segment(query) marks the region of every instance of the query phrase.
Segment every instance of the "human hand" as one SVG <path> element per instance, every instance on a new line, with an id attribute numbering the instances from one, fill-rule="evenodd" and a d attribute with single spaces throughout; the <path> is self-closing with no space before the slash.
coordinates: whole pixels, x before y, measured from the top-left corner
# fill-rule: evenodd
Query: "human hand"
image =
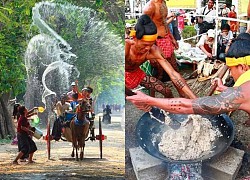
<path id="1" fill-rule="evenodd" d="M 146 111 L 150 111 L 151 107 L 146 103 L 146 100 L 150 98 L 151 97 L 139 91 L 135 91 L 137 92 L 133 92 L 136 94 L 132 96 L 127 96 L 126 99 L 130 101 L 139 109 Z"/>
<path id="2" fill-rule="evenodd" d="M 180 48 L 179 47 L 178 43 L 174 38 L 172 42 L 176 50 Z"/>
<path id="3" fill-rule="evenodd" d="M 126 43 L 130 46 L 135 44 L 135 41 L 132 39 L 126 39 Z"/>
<path id="4" fill-rule="evenodd" d="M 206 54 L 208 58 L 212 58 L 212 54 L 210 53 L 206 53 Z"/>
<path id="5" fill-rule="evenodd" d="M 34 131 L 30 130 L 28 132 L 29 135 L 33 136 L 34 135 Z"/>
<path id="6" fill-rule="evenodd" d="M 170 12 L 169 15 L 169 17 L 173 17 L 174 18 L 176 16 L 174 12 Z"/>
<path id="7" fill-rule="evenodd" d="M 220 78 L 216 78 L 211 80 L 211 83 L 214 87 L 215 84 L 217 86 L 215 90 L 220 92 L 224 91 L 227 87 L 223 85 L 223 83 L 221 79 Z"/>

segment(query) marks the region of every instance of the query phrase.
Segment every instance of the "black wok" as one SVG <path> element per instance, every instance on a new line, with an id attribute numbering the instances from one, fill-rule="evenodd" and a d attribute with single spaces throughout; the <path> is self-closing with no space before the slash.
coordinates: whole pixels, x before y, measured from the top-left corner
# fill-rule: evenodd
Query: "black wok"
<path id="1" fill-rule="evenodd" d="M 136 130 L 136 134 L 139 144 L 146 152 L 155 157 L 161 160 L 166 162 L 177 163 L 193 163 L 211 159 L 212 158 L 218 156 L 224 152 L 228 148 L 232 142 L 234 138 L 234 126 L 231 120 L 228 116 L 224 114 L 220 115 L 201 115 L 204 117 L 210 120 L 210 121 L 214 127 L 218 127 L 223 136 L 217 138 L 214 143 L 214 147 L 211 153 L 207 155 L 200 158 L 188 160 L 173 160 L 163 155 L 158 149 L 158 145 L 161 140 L 162 134 L 164 133 L 165 125 L 159 122 L 152 119 L 149 113 L 145 113 L 140 119 L 137 124 Z M 152 113 L 156 117 L 163 120 L 164 116 L 163 113 L 161 113 L 159 109 L 155 108 Z M 180 114 L 170 114 L 171 119 L 176 118 L 180 120 L 182 118 L 186 119 L 188 115 Z"/>

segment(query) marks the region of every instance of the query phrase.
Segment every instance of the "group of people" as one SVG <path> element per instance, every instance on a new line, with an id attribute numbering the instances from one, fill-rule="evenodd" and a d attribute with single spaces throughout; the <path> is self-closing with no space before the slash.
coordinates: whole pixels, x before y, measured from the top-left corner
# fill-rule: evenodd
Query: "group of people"
<path id="1" fill-rule="evenodd" d="M 223 84 L 221 79 L 217 78 L 213 80 L 211 84 L 217 86 L 216 90 L 221 92 L 217 95 L 202 97 L 198 98 L 190 89 L 185 81 L 175 68 L 174 61 L 173 49 L 178 47 L 170 32 L 165 20 L 168 14 L 165 0 L 150 0 L 147 4 L 144 10 L 144 14 L 138 19 L 135 29 L 130 39 L 126 39 L 125 50 L 125 73 L 126 99 L 130 101 L 138 108 L 148 113 L 153 107 L 157 107 L 171 113 L 184 114 L 219 114 L 226 113 L 238 110 L 243 110 L 250 115 L 250 94 L 247 92 L 250 87 L 250 33 L 241 33 L 236 38 L 232 38 L 230 31 L 230 25 L 225 24 L 221 28 L 222 38 L 219 42 L 226 44 L 224 55 L 225 61 L 235 82 L 234 87 L 228 87 Z M 173 94 L 169 88 L 157 78 L 148 75 L 140 69 L 140 65 L 148 60 L 154 61 L 160 65 L 170 77 L 170 78 L 177 89 L 181 97 L 173 98 Z M 213 40 L 217 37 L 214 30 L 214 22 L 209 20 L 209 17 L 203 16 L 200 27 L 201 33 L 205 33 L 204 37 L 200 40 L 198 47 L 207 51 L 207 56 L 212 58 L 213 54 L 212 48 L 213 46 Z M 139 85 L 143 86 L 149 89 L 153 89 L 163 94 L 165 98 L 157 98 L 139 91 L 130 91 Z M 210 7 L 214 7 L 214 1 L 209 0 L 207 6 L 203 10 L 202 14 L 207 14 L 212 13 Z M 210 51 L 205 50 L 205 46 L 209 46 Z M 225 36 L 228 42 L 225 42 Z M 250 7 L 249 12 L 250 15 Z"/>
<path id="2" fill-rule="evenodd" d="M 62 134 L 68 141 L 72 141 L 72 137 L 70 127 L 70 123 L 73 118 L 76 118 L 77 123 L 81 122 L 81 126 L 83 126 L 87 133 L 89 128 L 90 123 L 89 119 L 91 119 L 94 115 L 93 100 L 91 96 L 93 89 L 90 87 L 84 87 L 79 93 L 78 86 L 78 82 L 76 81 L 71 83 L 71 89 L 72 90 L 67 93 L 62 94 L 59 101 L 55 104 L 55 112 L 57 116 L 57 117 L 52 130 L 52 138 L 57 141 L 61 138 Z M 86 107 L 82 107 L 83 101 L 86 106 Z M 84 115 L 79 115 L 82 113 L 83 109 L 84 108 Z"/>
<path id="3" fill-rule="evenodd" d="M 93 104 L 93 100 L 91 96 L 93 89 L 90 87 L 84 87 L 80 93 L 78 90 L 77 81 L 71 84 L 71 91 L 62 95 L 60 99 L 55 106 L 57 118 L 56 122 L 53 127 L 52 132 L 52 139 L 57 140 L 61 139 L 62 129 L 65 135 L 72 138 L 69 127 L 67 121 L 69 122 L 75 114 L 77 120 L 82 121 L 81 125 L 86 131 L 86 137 L 88 132 L 90 122 L 88 121 L 90 114 L 86 113 L 82 116 L 78 116 L 83 110 L 81 105 L 82 101 L 87 102 L 88 106 L 86 111 L 91 112 L 91 116 L 94 116 Z M 18 164 L 18 161 L 26 161 L 27 158 L 29 163 L 34 163 L 33 158 L 34 153 L 37 149 L 36 145 L 32 138 L 34 134 L 34 130 L 29 121 L 33 115 L 37 115 L 38 111 L 36 107 L 30 110 L 28 110 L 25 106 L 18 104 L 14 105 L 13 117 L 17 119 L 17 136 L 18 150 L 18 154 L 14 160 L 13 159 L 13 164 Z M 64 123 L 64 127 L 60 126 Z"/>
<path id="4" fill-rule="evenodd" d="M 215 58 L 225 62 L 225 59 L 228 49 L 232 42 L 233 38 L 236 38 L 237 34 L 237 32 L 243 33 L 247 32 L 248 34 L 250 31 L 250 25 L 248 29 L 246 28 L 248 23 L 242 23 L 244 22 L 239 23 L 236 21 L 232 21 L 234 20 L 229 21 L 226 19 L 222 19 L 219 24 L 220 28 L 220 30 L 218 36 L 216 35 L 215 26 L 215 20 L 216 14 L 217 12 L 215 8 L 215 4 L 214 0 L 208 0 L 207 5 L 201 9 L 197 10 L 197 15 L 201 15 L 197 17 L 197 22 L 200 36 L 199 41 L 196 46 L 198 47 L 204 52 L 208 59 L 212 59 Z M 235 5 L 231 5 L 231 10 L 228 8 L 226 4 L 223 4 L 223 8 L 221 11 L 221 16 L 227 18 L 237 18 L 237 14 L 235 10 Z M 215 38 L 217 38 L 217 44 L 215 44 Z M 247 18 L 243 19 L 247 21 Z M 215 52 L 217 47 L 217 53 Z"/>
<path id="5" fill-rule="evenodd" d="M 250 34 L 246 33 L 241 33 L 236 39 L 229 48 L 226 59 L 226 63 L 230 70 L 230 72 L 235 81 L 234 87 L 227 87 L 223 85 L 221 79 L 214 79 L 213 83 L 215 83 L 218 85 L 216 90 L 221 92 L 220 94 L 212 96 L 192 99 L 178 98 L 156 98 L 148 96 L 141 92 L 134 92 L 137 94 L 126 98 L 135 104 L 138 108 L 146 111 L 150 110 L 152 106 L 158 107 L 172 113 L 199 114 L 219 114 L 233 111 L 238 110 L 243 110 L 250 114 L 250 95 L 248 92 L 248 88 L 250 88 Z"/>
<path id="6" fill-rule="evenodd" d="M 195 98 L 196 97 L 190 89 L 185 81 L 178 71 L 178 66 L 174 54 L 174 49 L 178 49 L 178 43 L 170 32 L 168 24 L 166 23 L 166 19 L 168 16 L 168 11 L 165 0 L 158 1 L 150 0 L 146 5 L 143 11 L 144 14 L 139 18 L 135 26 L 135 30 L 131 30 L 130 38 L 125 40 L 125 85 L 127 89 L 133 89 L 140 85 L 152 90 L 159 92 L 166 97 L 174 97 L 170 89 L 167 85 L 162 82 L 164 75 L 168 75 L 177 89 L 181 97 Z M 139 67 L 144 63 L 149 60 L 151 65 L 157 69 L 157 74 L 153 76 L 147 74 Z"/>
<path id="7" fill-rule="evenodd" d="M 146 84 L 146 80 L 151 78 L 146 76 L 139 68 L 139 65 L 147 59 L 156 59 L 162 66 L 179 89 L 185 92 L 190 99 L 184 98 L 172 98 L 171 93 L 165 93 L 165 98 L 157 98 L 149 96 L 139 91 L 134 92 L 134 95 L 128 95 L 125 99 L 129 100 L 139 108 L 145 111 L 150 111 L 151 107 L 155 106 L 172 113 L 199 114 L 219 114 L 239 110 L 243 110 L 250 114 L 250 96 L 247 89 L 250 88 L 250 33 L 242 33 L 232 40 L 227 48 L 225 56 L 225 61 L 235 82 L 234 87 L 228 87 L 223 85 L 221 79 L 214 79 L 211 83 L 217 85 L 216 90 L 222 93 L 213 96 L 197 98 L 188 87 L 185 82 L 180 76 L 176 79 L 178 73 L 174 71 L 172 66 L 167 63 L 164 57 L 164 54 L 157 45 L 158 36 L 162 40 L 162 30 L 166 33 L 167 26 L 158 22 L 160 16 L 165 17 L 167 13 L 167 10 L 164 14 L 151 13 L 159 16 L 157 19 L 150 19 L 150 17 L 145 14 L 140 17 L 135 27 L 136 35 L 133 40 L 126 42 L 126 68 L 126 87 L 131 88 L 135 88 L 139 83 L 149 88 L 155 87 L 156 90 L 162 90 L 159 92 L 169 92 L 163 85 L 159 84 L 152 86 L 158 81 L 155 79 L 151 83 Z M 148 7 L 155 7 L 156 9 L 149 11 L 144 11 L 150 14 L 149 12 L 161 12 L 163 11 L 158 11 L 160 2 L 162 2 L 165 6 L 165 1 L 157 1 L 157 4 L 155 1 L 151 0 Z M 228 34 L 229 29 L 228 25 L 224 25 L 222 29 L 222 33 Z M 209 30 L 207 35 L 209 38 L 215 36 L 215 34 Z M 208 4 L 213 3 L 213 1 L 209 0 Z M 250 7 L 247 12 L 250 14 Z M 172 74 L 176 74 L 173 79 Z M 128 73 L 131 76 L 127 76 Z"/>
<path id="8" fill-rule="evenodd" d="M 144 14 L 139 18 L 135 27 L 136 32 L 132 40 L 127 40 L 125 48 L 125 70 L 126 88 L 134 89 L 139 84 L 148 88 L 154 88 L 166 96 L 161 99 L 149 96 L 139 91 L 132 93 L 136 95 L 129 94 L 126 98 L 136 105 L 140 109 L 147 111 L 149 111 L 152 105 L 173 113 L 211 114 L 219 114 L 240 109 L 250 113 L 249 105 L 250 101 L 249 95 L 246 88 L 250 87 L 250 73 L 249 69 L 250 61 L 250 33 L 241 33 L 233 40 L 228 23 L 221 26 L 223 36 L 219 41 L 224 44 L 226 40 L 228 45 L 225 48 L 226 53 L 224 54 L 226 63 L 235 82 L 234 87 L 228 87 L 223 85 L 221 79 L 215 79 L 211 84 L 217 84 L 216 90 L 221 92 L 219 95 L 208 97 L 197 98 L 188 87 L 184 79 L 174 70 L 173 65 L 168 63 L 169 58 L 161 45 L 169 43 L 166 39 L 167 36 L 171 36 L 168 30 L 168 26 L 162 21 L 167 15 L 167 9 L 165 0 L 159 1 L 150 0 L 145 8 Z M 151 59 L 156 60 L 169 75 L 173 82 L 179 90 L 185 92 L 186 97 L 191 99 L 180 98 L 174 99 L 169 89 L 162 83 L 155 78 L 146 76 L 139 66 L 144 62 Z M 210 41 L 216 37 L 212 25 L 212 21 L 210 21 L 204 16 L 202 20 L 206 22 L 203 26 L 203 30 L 207 32 L 206 36 L 209 38 L 199 40 L 204 42 L 208 39 Z M 213 0 L 208 0 L 208 4 L 203 9 L 203 14 L 207 14 L 212 13 L 214 2 Z M 166 43 L 159 43 L 159 40 L 165 39 Z M 207 56 L 212 56 L 211 52 L 207 52 Z M 169 42 L 174 44 L 177 42 L 173 41 Z M 248 8 L 248 13 L 250 13 L 250 8 Z M 223 38 L 227 37 L 227 40 Z M 169 47 L 167 50 L 170 51 Z"/>

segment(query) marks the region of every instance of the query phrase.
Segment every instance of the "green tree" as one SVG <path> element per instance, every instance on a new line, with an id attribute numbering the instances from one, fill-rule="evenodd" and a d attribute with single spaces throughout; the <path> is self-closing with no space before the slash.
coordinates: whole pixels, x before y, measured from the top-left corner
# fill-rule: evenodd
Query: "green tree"
<path id="1" fill-rule="evenodd" d="M 54 31 L 64 39 L 73 48 L 69 50 L 76 55 L 77 59 L 68 61 L 68 63 L 72 64 L 77 67 L 80 73 L 80 77 L 78 78 L 80 87 L 88 85 L 92 86 L 95 90 L 94 94 L 97 96 L 100 91 L 101 82 L 104 77 L 110 77 L 109 83 L 111 82 L 113 77 L 122 79 L 124 74 L 116 72 L 124 72 L 124 45 L 121 38 L 114 33 L 103 19 L 94 10 L 87 8 L 82 8 L 78 6 L 73 6 L 65 1 L 63 5 L 44 7 L 42 5 L 41 8 L 47 8 L 40 11 L 44 11 L 48 13 L 42 13 L 38 16 Z M 48 29 L 42 24 L 38 20 L 36 24 L 41 29 L 42 33 L 48 33 Z M 38 56 L 42 58 L 36 58 L 40 64 L 43 58 L 47 59 L 43 54 Z M 43 48 L 40 46 L 39 51 Z M 37 50 L 35 55 L 38 55 Z M 74 82 L 74 79 L 70 80 Z"/>
<path id="2" fill-rule="evenodd" d="M 125 6 L 124 0 L 91 0 L 87 1 L 77 0 L 59 0 L 55 2 L 68 2 L 76 5 L 80 7 L 88 7 L 93 9 L 99 12 L 99 17 L 103 20 L 109 23 L 109 25 L 110 29 L 117 33 L 122 39 L 124 36 L 125 19 L 124 10 L 124 4 Z"/>
<path id="3" fill-rule="evenodd" d="M 0 138 L 5 138 L 8 136 L 14 136 L 15 134 L 10 114 L 8 110 L 9 99 L 14 96 L 18 94 L 23 92 L 25 88 L 25 76 L 26 74 L 23 59 L 23 54 L 25 50 L 26 44 L 26 33 L 28 32 L 31 22 L 31 7 L 35 4 L 36 0 L 27 0 L 23 1 L 15 0 L 8 0 L 6 1 L 2 1 L 0 9 L 0 73 Z"/>

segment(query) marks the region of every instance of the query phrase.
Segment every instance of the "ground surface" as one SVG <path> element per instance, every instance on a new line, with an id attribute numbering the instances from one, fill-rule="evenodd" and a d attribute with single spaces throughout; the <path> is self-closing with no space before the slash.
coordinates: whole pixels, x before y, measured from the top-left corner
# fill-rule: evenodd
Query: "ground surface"
<path id="1" fill-rule="evenodd" d="M 12 165 L 11 163 L 17 154 L 17 146 L 8 144 L 0 144 L 0 179 L 38 179 L 36 180 L 45 179 L 104 179 L 119 180 L 124 179 L 125 167 L 124 155 L 125 151 L 124 132 L 121 127 L 122 113 L 114 113 L 112 116 L 112 124 L 108 125 L 103 124 L 103 134 L 107 136 L 107 139 L 103 141 L 103 159 L 100 159 L 99 141 L 86 141 L 84 160 L 76 162 L 75 159 L 70 156 L 72 150 L 70 142 L 64 142 L 60 140 L 59 142 L 51 141 L 51 159 L 47 160 L 46 141 L 42 140 L 35 140 L 38 150 L 34 155 L 34 161 L 37 163 L 31 164 L 27 164 L 27 162 L 23 162 L 18 165 Z M 98 117 L 95 122 L 96 126 L 96 134 L 98 134 Z"/>

